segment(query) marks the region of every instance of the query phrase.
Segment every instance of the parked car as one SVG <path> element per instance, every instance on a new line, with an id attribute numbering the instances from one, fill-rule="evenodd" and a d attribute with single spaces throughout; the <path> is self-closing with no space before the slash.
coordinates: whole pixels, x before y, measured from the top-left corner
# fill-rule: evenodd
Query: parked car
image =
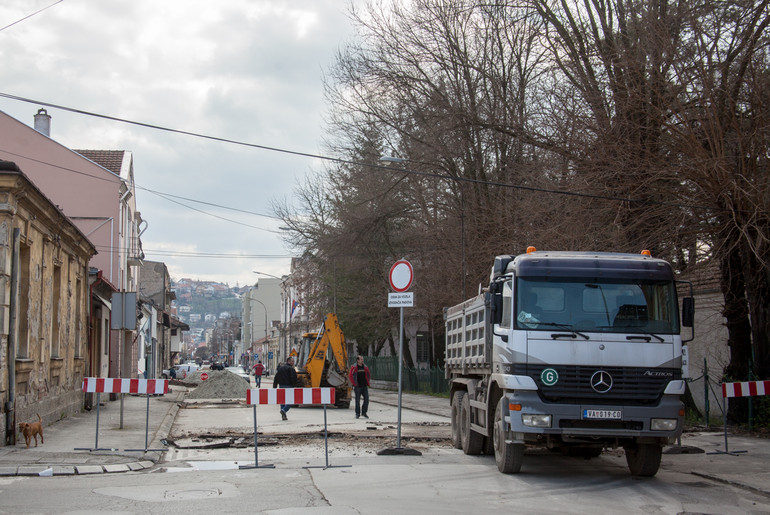
<path id="1" fill-rule="evenodd" d="M 198 365 L 194 363 L 187 363 L 183 364 L 178 364 L 173 367 L 176 373 L 176 379 L 184 379 L 190 374 L 200 369 Z M 167 379 L 171 378 L 170 369 L 166 369 L 162 371 L 162 378 Z"/>

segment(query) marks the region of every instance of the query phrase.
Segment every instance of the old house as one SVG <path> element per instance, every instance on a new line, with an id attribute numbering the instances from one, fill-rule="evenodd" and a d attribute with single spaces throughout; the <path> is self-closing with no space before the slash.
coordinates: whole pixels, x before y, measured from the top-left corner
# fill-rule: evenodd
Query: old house
<path id="1" fill-rule="evenodd" d="M 79 411 L 82 405 L 81 383 L 86 372 L 88 332 L 89 260 L 97 253 L 94 245 L 14 163 L 0 160 L 0 307 L 0 406 L 6 422 L 1 426 L 5 444 L 14 444 L 15 434 L 6 432 L 6 428 L 15 428 L 18 422 L 33 420 L 38 412 L 45 421 L 50 422 Z"/>
<path id="2" fill-rule="evenodd" d="M 43 108 L 34 117 L 35 129 L 0 111 L 0 139 L 3 143 L 0 158 L 15 162 L 24 172 L 94 244 L 98 252 L 89 265 L 102 272 L 102 278 L 119 291 L 135 292 L 138 281 L 138 271 L 143 257 L 140 239 L 141 232 L 146 225 L 137 211 L 132 153 L 127 151 L 73 150 L 51 138 L 51 118 Z M 109 340 L 108 354 L 105 361 L 96 365 L 94 373 L 106 377 L 137 377 L 139 358 L 135 341 L 135 328 L 112 329 L 107 333 Z M 104 311 L 108 306 L 108 302 L 100 307 L 100 316 L 105 316 Z M 105 374 L 101 364 L 107 365 Z"/>
<path id="3" fill-rule="evenodd" d="M 181 351 L 181 342 L 175 341 L 176 347 L 172 349 L 171 328 L 171 304 L 175 297 L 174 292 L 171 288 L 171 280 L 166 266 L 163 262 L 144 261 L 141 272 L 139 287 L 139 301 L 143 304 L 149 304 L 156 309 L 155 319 L 152 323 L 156 326 L 154 330 L 155 338 L 150 340 L 150 345 L 145 349 L 149 354 L 147 369 L 147 378 L 160 377 L 162 370 L 170 367 L 173 363 L 173 357 Z"/>

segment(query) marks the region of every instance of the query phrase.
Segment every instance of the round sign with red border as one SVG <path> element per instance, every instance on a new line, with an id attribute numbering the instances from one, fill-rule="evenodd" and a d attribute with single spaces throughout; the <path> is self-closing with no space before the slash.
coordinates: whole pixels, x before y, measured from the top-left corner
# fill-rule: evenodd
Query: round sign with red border
<path id="1" fill-rule="evenodd" d="M 414 276 L 412 264 L 405 260 L 398 260 L 391 268 L 389 274 L 389 280 L 391 288 L 396 292 L 406 292 L 410 287 L 413 281 Z"/>
<path id="2" fill-rule="evenodd" d="M 204 372 L 200 375 L 201 380 L 205 381 L 206 380 L 208 379 L 208 374 Z"/>

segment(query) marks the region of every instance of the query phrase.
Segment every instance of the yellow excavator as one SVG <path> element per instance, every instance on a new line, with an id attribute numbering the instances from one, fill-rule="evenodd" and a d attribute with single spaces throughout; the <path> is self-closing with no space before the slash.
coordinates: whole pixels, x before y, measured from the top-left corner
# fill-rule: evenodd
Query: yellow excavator
<path id="1" fill-rule="evenodd" d="M 297 356 L 297 372 L 299 387 L 335 387 L 335 407 L 348 409 L 350 405 L 352 388 L 348 375 L 348 354 L 344 336 L 335 313 L 329 313 L 324 317 L 324 322 L 319 331 L 304 333 L 302 343 Z"/>

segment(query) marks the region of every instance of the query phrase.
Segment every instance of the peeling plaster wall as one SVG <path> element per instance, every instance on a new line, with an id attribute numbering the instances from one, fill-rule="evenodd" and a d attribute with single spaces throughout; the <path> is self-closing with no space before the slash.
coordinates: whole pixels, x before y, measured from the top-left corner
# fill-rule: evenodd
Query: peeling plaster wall
<path id="1" fill-rule="evenodd" d="M 12 255 L 12 228 L 19 228 L 21 234 L 19 268 L 20 276 L 17 327 L 18 342 L 15 363 L 8 363 L 9 302 L 2 302 L 2 321 L 0 339 L 2 343 L 0 369 L 3 418 L 2 429 L 5 443 L 5 403 L 10 400 L 15 406 L 15 423 L 36 420 L 38 414 L 48 423 L 71 415 L 81 410 L 83 403 L 81 386 L 86 368 L 88 297 L 88 261 L 95 250 L 85 236 L 68 221 L 55 206 L 21 175 L 0 173 L 0 194 L 6 202 L 0 202 L 0 274 L 2 278 L 1 299 L 9 299 Z M 9 399 L 8 366 L 15 366 L 15 399 Z"/>

